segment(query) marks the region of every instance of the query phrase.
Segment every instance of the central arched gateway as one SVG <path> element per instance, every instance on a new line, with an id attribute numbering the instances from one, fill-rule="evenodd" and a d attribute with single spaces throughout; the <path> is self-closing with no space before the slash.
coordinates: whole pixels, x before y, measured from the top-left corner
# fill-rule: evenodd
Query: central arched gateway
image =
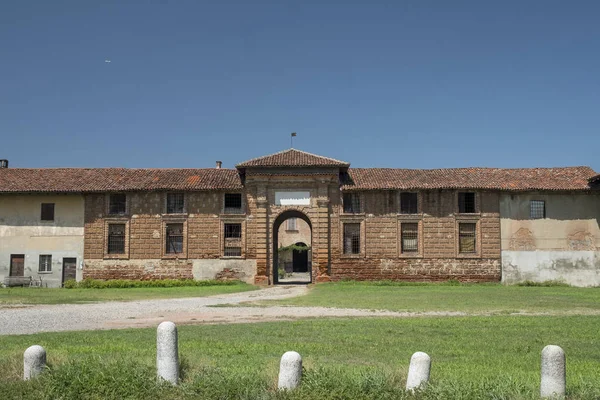
<path id="1" fill-rule="evenodd" d="M 279 214 L 274 221 L 272 230 L 273 238 L 272 242 L 273 246 L 272 252 L 273 258 L 273 283 L 278 284 L 291 284 L 312 283 L 312 223 L 307 215 L 297 210 L 291 209 Z M 304 238 L 300 242 L 293 240 L 290 246 L 282 247 L 279 236 L 280 228 L 287 220 L 300 219 L 308 224 L 309 232 L 308 238 Z M 298 268 L 298 265 L 294 266 L 294 261 L 298 262 L 298 258 L 302 258 L 306 260 L 302 268 Z M 295 224 L 288 223 L 288 230 L 292 230 L 290 226 L 294 226 L 293 230 L 297 230 L 296 226 L 300 224 L 294 223 Z M 291 256 L 290 260 L 283 260 L 284 255 L 283 250 Z M 290 247 L 291 251 L 286 251 Z M 298 253 L 304 253 L 299 256 Z"/>

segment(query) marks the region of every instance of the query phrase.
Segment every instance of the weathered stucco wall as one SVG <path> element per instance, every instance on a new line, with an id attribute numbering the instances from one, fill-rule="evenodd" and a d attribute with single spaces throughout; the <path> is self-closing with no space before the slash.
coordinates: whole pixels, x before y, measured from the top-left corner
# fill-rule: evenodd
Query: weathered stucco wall
<path id="1" fill-rule="evenodd" d="M 62 268 L 63 258 L 77 258 L 77 278 L 81 280 L 81 271 L 80 266 L 83 259 L 84 211 L 83 196 L 79 195 L 1 195 L 0 203 L 0 280 L 9 275 L 11 255 L 25 254 L 24 276 L 31 276 L 35 279 L 41 277 L 43 282 L 50 287 L 59 287 L 62 283 Z M 54 221 L 41 221 L 41 203 L 55 203 L 55 214 Z M 52 255 L 52 272 L 39 272 L 39 256 L 44 254 Z"/>
<path id="2" fill-rule="evenodd" d="M 514 283 L 526 280 L 538 281 L 559 280 L 577 286 L 595 286 L 600 284 L 600 193 L 574 193 L 543 193 L 502 194 L 500 200 L 503 282 Z M 530 219 L 530 200 L 541 200 L 545 202 L 546 219 Z"/>

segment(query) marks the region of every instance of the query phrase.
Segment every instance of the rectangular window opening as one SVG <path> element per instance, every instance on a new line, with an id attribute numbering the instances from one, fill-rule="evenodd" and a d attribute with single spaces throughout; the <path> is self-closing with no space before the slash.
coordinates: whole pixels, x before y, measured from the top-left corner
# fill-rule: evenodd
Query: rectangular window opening
<path id="1" fill-rule="evenodd" d="M 476 253 L 476 223 L 459 223 L 459 253 Z"/>
<path id="2" fill-rule="evenodd" d="M 224 225 L 224 234 L 225 238 L 241 238 L 241 225 L 240 223 L 236 223 L 232 224 L 228 223 Z"/>
<path id="3" fill-rule="evenodd" d="M 109 224 L 108 229 L 108 243 L 107 254 L 125 254 L 125 224 Z"/>
<path id="4" fill-rule="evenodd" d="M 418 223 L 401 223 L 401 253 L 413 253 L 418 252 Z"/>
<path id="5" fill-rule="evenodd" d="M 54 221 L 55 207 L 55 203 L 42 203 L 41 206 L 41 221 Z"/>
<path id="6" fill-rule="evenodd" d="M 52 256 L 50 255 L 40 255 L 39 258 L 39 272 L 51 272 L 52 270 Z"/>
<path id="7" fill-rule="evenodd" d="M 403 192 L 400 196 L 400 212 L 403 214 L 418 214 L 418 194 L 416 193 Z"/>
<path id="8" fill-rule="evenodd" d="M 471 192 L 461 192 L 458 194 L 459 206 L 459 213 L 475 213 L 476 211 L 475 197 L 475 193 Z"/>
<path id="9" fill-rule="evenodd" d="M 545 210 L 545 201 L 537 200 L 531 200 L 530 203 L 530 218 L 533 219 L 543 219 L 546 217 Z"/>
<path id="10" fill-rule="evenodd" d="M 179 254 L 183 253 L 183 223 L 172 223 L 166 225 L 166 254 Z"/>
<path id="11" fill-rule="evenodd" d="M 295 218 L 289 218 L 287 221 L 287 230 L 294 231 L 298 230 L 297 229 L 297 219 Z"/>
<path id="12" fill-rule="evenodd" d="M 344 226 L 344 230 L 343 234 L 344 238 L 344 254 L 360 254 L 360 223 L 345 223 Z"/>
<path id="13" fill-rule="evenodd" d="M 116 215 L 121 215 L 126 213 L 126 194 L 119 193 L 115 194 L 109 194 L 109 214 Z"/>
<path id="14" fill-rule="evenodd" d="M 167 213 L 169 214 L 184 213 L 184 193 L 167 193 Z"/>
<path id="15" fill-rule="evenodd" d="M 226 193 L 224 197 L 224 212 L 228 214 L 237 214 L 242 213 L 242 193 Z"/>
<path id="16" fill-rule="evenodd" d="M 357 193 L 343 193 L 343 203 L 344 213 L 361 213 L 360 195 Z"/>

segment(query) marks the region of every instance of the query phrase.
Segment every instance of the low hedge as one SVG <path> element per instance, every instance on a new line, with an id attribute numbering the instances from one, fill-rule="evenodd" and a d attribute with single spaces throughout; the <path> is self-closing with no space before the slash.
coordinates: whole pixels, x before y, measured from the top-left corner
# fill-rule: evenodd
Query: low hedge
<path id="1" fill-rule="evenodd" d="M 102 280 L 86 278 L 79 282 L 73 280 L 69 280 L 64 283 L 64 287 L 68 289 L 79 288 L 91 288 L 95 289 L 116 288 L 138 288 L 161 287 L 207 286 L 228 286 L 242 284 L 242 281 L 232 280 L 204 280 L 182 279 L 147 280 L 125 280 L 121 279 L 115 280 Z"/>

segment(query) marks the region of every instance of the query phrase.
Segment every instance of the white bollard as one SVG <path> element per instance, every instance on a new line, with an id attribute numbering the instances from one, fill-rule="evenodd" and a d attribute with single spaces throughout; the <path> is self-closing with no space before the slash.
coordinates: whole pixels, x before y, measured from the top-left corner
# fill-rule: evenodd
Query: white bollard
<path id="1" fill-rule="evenodd" d="M 178 346 L 177 326 L 172 322 L 166 321 L 159 324 L 157 331 L 157 373 L 158 377 L 167 381 L 175 385 L 178 383 L 179 373 Z"/>
<path id="2" fill-rule="evenodd" d="M 542 351 L 541 366 L 541 384 L 540 393 L 542 398 L 547 398 L 551 397 L 560 398 L 564 397 L 566 389 L 566 366 L 565 353 L 561 347 L 554 345 L 546 345 Z"/>
<path id="3" fill-rule="evenodd" d="M 419 388 L 426 386 L 430 376 L 431 360 L 429 355 L 423 352 L 416 352 L 411 357 L 406 387 L 406 391 L 413 391 Z"/>
<path id="4" fill-rule="evenodd" d="M 42 346 L 34 345 L 26 349 L 24 353 L 24 380 L 28 380 L 36 377 L 45 369 L 46 365 L 46 351 Z"/>
<path id="5" fill-rule="evenodd" d="M 299 353 L 293 351 L 289 351 L 284 353 L 281 359 L 278 383 L 278 389 L 294 389 L 300 385 L 302 374 L 302 359 Z"/>

